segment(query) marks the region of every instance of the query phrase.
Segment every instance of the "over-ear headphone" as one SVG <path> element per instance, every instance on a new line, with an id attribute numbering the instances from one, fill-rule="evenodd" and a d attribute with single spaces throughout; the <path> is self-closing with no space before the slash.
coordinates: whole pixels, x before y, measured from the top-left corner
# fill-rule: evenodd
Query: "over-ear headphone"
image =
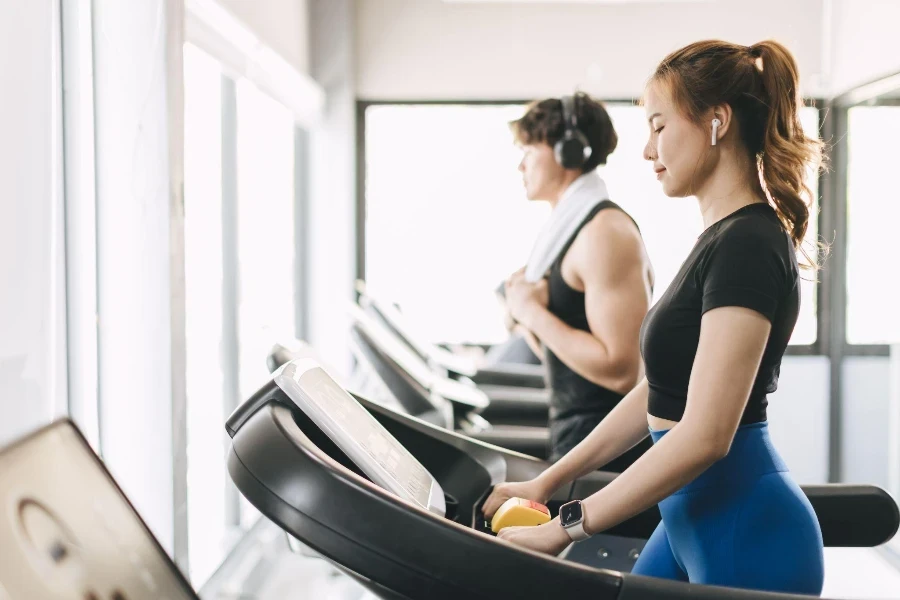
<path id="1" fill-rule="evenodd" d="M 585 135 L 578 129 L 575 102 L 575 96 L 563 96 L 561 99 L 563 120 L 565 128 L 562 138 L 554 146 L 554 153 L 557 163 L 567 169 L 580 169 L 591 155 L 592 149 Z"/>

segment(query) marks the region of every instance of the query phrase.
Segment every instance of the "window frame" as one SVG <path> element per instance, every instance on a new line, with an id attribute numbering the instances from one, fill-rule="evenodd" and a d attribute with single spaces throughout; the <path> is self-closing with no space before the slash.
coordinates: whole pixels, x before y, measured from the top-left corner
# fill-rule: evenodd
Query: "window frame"
<path id="1" fill-rule="evenodd" d="M 824 348 L 830 362 L 829 465 L 829 482 L 843 481 L 843 442 L 842 425 L 843 403 L 843 375 L 845 358 L 866 356 L 871 357 L 889 357 L 891 347 L 886 344 L 850 344 L 847 339 L 847 267 L 848 231 L 847 214 L 849 206 L 847 185 L 849 160 L 847 143 L 839 143 L 847 138 L 850 108 L 862 105 L 877 105 L 885 100 L 880 95 L 900 88 L 900 72 L 852 89 L 833 98 L 824 109 L 823 140 L 837 140 L 829 145 L 830 168 L 824 175 L 822 222 L 824 226 L 819 230 L 832 232 L 831 254 L 829 258 L 829 268 L 824 270 L 821 288 L 824 294 L 820 326 L 825 325 L 826 342 Z"/>
<path id="2" fill-rule="evenodd" d="M 856 344 L 849 342 L 846 335 L 847 323 L 847 301 L 848 289 L 846 260 L 849 243 L 849 226 L 847 222 L 847 213 L 849 209 L 848 180 L 849 154 L 846 144 L 835 144 L 832 154 L 832 169 L 835 175 L 834 181 L 836 201 L 833 207 L 840 215 L 835 219 L 840 228 L 835 244 L 840 240 L 843 271 L 832 292 L 834 298 L 839 299 L 838 308 L 840 312 L 835 315 L 842 323 L 842 356 L 852 357 L 861 356 L 874 356 L 887 357 L 890 353 L 890 344 Z M 883 82 L 894 82 L 900 90 L 900 73 L 853 90 L 835 98 L 830 112 L 833 114 L 834 130 L 830 139 L 845 140 L 849 134 L 849 112 L 854 107 L 900 106 L 900 97 L 896 98 L 868 97 L 866 90 L 874 91 L 883 87 Z"/>

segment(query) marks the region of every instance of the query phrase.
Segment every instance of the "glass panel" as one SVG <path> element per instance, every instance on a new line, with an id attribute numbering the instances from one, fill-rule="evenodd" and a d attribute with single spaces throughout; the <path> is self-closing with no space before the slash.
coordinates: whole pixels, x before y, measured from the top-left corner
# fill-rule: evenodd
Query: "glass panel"
<path id="1" fill-rule="evenodd" d="M 494 294 L 497 285 L 526 261 L 532 242 L 550 211 L 546 203 L 528 203 L 524 198 L 521 176 L 517 169 L 522 153 L 513 145 L 507 122 L 522 115 L 522 106 L 487 106 L 449 105 L 441 106 L 377 106 L 366 109 L 366 270 L 368 283 L 400 305 L 409 319 L 431 340 L 454 342 L 500 342 L 507 336 Z"/>
<path id="2" fill-rule="evenodd" d="M 848 245 L 847 250 L 847 341 L 852 344 L 876 344 L 900 341 L 900 312 L 896 308 L 896 284 L 888 273 L 896 271 L 891 245 L 895 228 L 900 219 L 900 203 L 896 198 L 894 172 L 897 167 L 895 141 L 900 134 L 900 106 L 861 106 L 851 108 L 848 115 L 847 216 Z"/>
<path id="3" fill-rule="evenodd" d="M 187 424 L 189 561 L 192 581 L 204 582 L 224 557 L 226 552 L 225 490 L 228 481 L 224 463 L 223 396 L 224 377 L 219 352 L 222 342 L 222 221 L 221 158 L 222 154 L 221 71 L 217 62 L 193 46 L 186 44 L 184 52 L 185 90 L 185 263 L 187 370 Z"/>
<path id="4" fill-rule="evenodd" d="M 245 400 L 269 379 L 265 358 L 275 341 L 293 338 L 295 331 L 294 291 L 294 123 L 290 111 L 245 80 L 237 82 L 238 247 L 239 307 L 238 341 L 239 347 L 240 398 Z M 248 527 L 257 519 L 259 513 L 242 498 L 241 524 Z"/>
<path id="5" fill-rule="evenodd" d="M 791 340 L 791 344 L 813 344 L 817 338 L 817 299 L 818 288 L 816 280 L 820 278 L 820 274 L 811 270 L 801 270 L 801 303 L 799 316 Z M 812 192 L 813 202 L 810 212 L 810 219 L 803 246 L 804 250 L 812 257 L 816 256 L 819 237 L 818 220 L 820 209 L 819 186 L 819 174 L 810 170 L 807 176 L 807 182 Z M 819 127 L 819 110 L 813 107 L 805 107 L 801 112 L 800 119 L 807 136 L 820 138 Z M 806 260 L 802 253 L 797 253 L 801 266 Z"/>

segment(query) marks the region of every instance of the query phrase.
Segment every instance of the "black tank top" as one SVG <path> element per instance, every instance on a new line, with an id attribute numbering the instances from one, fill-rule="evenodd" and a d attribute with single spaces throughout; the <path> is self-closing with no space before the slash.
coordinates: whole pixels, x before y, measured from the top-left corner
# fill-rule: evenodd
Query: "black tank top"
<path id="1" fill-rule="evenodd" d="M 563 363 L 550 349 L 545 347 L 545 360 L 551 390 L 550 413 L 551 421 L 563 419 L 574 416 L 598 416 L 602 418 L 614 408 L 623 397 L 623 395 L 591 382 L 578 374 Z M 583 331 L 590 332 L 585 305 L 585 294 L 570 287 L 562 277 L 562 263 L 569 249 L 583 228 L 588 223 L 602 210 L 611 208 L 622 210 L 618 205 L 606 199 L 592 209 L 565 245 L 550 269 L 548 278 L 549 298 L 548 310 L 571 327 Z"/>

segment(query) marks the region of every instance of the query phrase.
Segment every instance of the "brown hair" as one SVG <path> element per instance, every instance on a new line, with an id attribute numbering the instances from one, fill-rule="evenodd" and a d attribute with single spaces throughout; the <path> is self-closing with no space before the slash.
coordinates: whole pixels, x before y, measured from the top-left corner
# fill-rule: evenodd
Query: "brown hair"
<path id="1" fill-rule="evenodd" d="M 805 135 L 799 119 L 799 110 L 803 105 L 799 92 L 798 69 L 792 54 L 777 41 L 765 41 L 748 47 L 721 41 L 710 40 L 691 44 L 667 56 L 658 66 L 651 80 L 667 84 L 678 107 L 698 124 L 707 110 L 718 104 L 729 104 L 737 122 L 741 140 L 758 167 L 763 191 L 774 206 L 795 247 L 802 252 L 809 266 L 815 268 L 819 261 L 801 247 L 809 223 L 812 194 L 805 180 L 807 168 L 812 165 L 818 170 L 823 162 L 822 142 Z"/>
<path id="2" fill-rule="evenodd" d="M 586 137 L 592 149 L 591 155 L 582 168 L 582 173 L 588 173 L 600 165 L 605 165 L 608 157 L 616 148 L 618 139 L 610 117 L 602 103 L 583 93 L 576 93 L 573 101 L 578 130 Z M 520 144 L 528 144 L 545 143 L 552 147 L 555 143 L 563 138 L 565 127 L 561 98 L 553 98 L 532 102 L 528 107 L 524 116 L 509 123 L 516 142 Z"/>

